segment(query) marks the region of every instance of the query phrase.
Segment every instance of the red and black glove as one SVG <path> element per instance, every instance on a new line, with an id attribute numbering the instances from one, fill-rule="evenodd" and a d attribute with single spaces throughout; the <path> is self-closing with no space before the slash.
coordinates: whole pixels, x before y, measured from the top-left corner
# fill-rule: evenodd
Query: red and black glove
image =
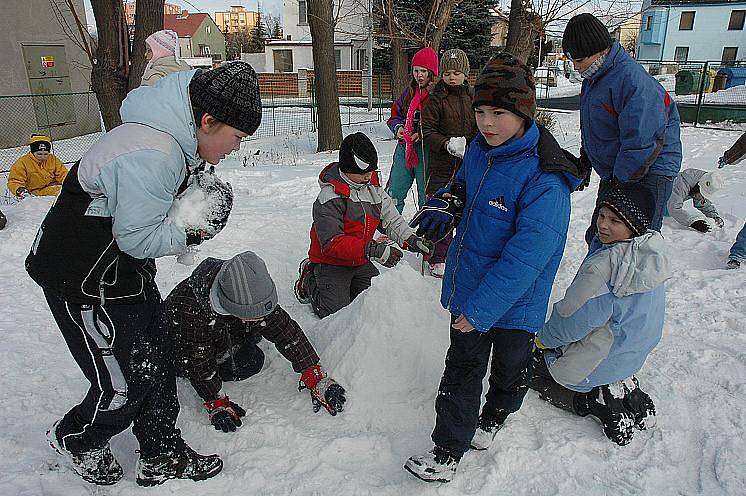
<path id="1" fill-rule="evenodd" d="M 246 411 L 234 402 L 230 401 L 228 397 L 226 396 L 220 398 L 204 402 L 204 405 L 207 410 L 211 423 L 216 430 L 221 430 L 224 432 L 233 432 L 242 425 L 241 417 L 246 416 Z"/>
<path id="2" fill-rule="evenodd" d="M 345 396 L 346 390 L 327 375 L 319 364 L 306 368 L 302 373 L 299 383 L 299 392 L 305 388 L 309 389 L 312 401 L 314 412 L 318 412 L 322 406 L 333 416 L 343 411 L 346 400 Z"/>

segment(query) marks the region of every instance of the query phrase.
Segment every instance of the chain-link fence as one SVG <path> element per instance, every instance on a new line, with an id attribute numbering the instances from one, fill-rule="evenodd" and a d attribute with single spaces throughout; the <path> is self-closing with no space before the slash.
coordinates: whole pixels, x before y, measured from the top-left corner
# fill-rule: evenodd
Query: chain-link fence
<path id="1" fill-rule="evenodd" d="M 657 61 L 640 61 L 650 74 L 656 78 L 676 101 L 683 122 L 701 126 L 724 128 L 732 128 L 733 124 L 746 123 L 746 61 L 733 62 Z"/>

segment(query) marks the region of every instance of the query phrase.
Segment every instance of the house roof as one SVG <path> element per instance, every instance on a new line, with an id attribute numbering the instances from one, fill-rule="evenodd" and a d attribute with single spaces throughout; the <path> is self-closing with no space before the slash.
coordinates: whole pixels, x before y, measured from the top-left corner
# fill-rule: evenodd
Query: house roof
<path id="1" fill-rule="evenodd" d="M 651 5 L 656 6 L 686 5 L 699 5 L 734 4 L 746 4 L 746 0 L 651 0 Z"/>
<path id="2" fill-rule="evenodd" d="M 210 15 L 206 13 L 189 13 L 184 11 L 180 14 L 164 14 L 164 29 L 172 30 L 176 32 L 178 37 L 192 37 L 204 20 L 204 19 Z"/>

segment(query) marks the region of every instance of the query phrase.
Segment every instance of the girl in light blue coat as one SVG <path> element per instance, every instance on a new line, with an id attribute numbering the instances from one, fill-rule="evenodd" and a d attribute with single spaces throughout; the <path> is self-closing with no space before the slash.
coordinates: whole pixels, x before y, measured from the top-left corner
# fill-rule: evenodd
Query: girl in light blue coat
<path id="1" fill-rule="evenodd" d="M 583 416 L 591 414 L 601 420 L 606 436 L 620 446 L 631 442 L 634 427 L 644 430 L 655 413 L 653 402 L 640 388 L 634 374 L 638 372 L 661 338 L 665 309 L 665 291 L 663 282 L 670 277 L 670 270 L 661 234 L 649 229 L 655 205 L 653 195 L 647 189 L 619 183 L 600 200 L 597 224 L 598 232 L 591 245 L 591 249 L 562 300 L 555 304 L 551 317 L 537 335 L 536 344 L 534 375 L 529 387 L 539 392 L 542 398 L 559 407 Z"/>

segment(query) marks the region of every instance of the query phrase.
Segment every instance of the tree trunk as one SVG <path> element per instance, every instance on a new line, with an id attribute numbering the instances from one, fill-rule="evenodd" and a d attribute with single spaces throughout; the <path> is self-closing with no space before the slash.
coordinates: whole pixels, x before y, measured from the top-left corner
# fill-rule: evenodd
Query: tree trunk
<path id="1" fill-rule="evenodd" d="M 506 51 L 521 59 L 524 63 L 528 63 L 528 60 L 533 50 L 535 33 L 524 5 L 523 0 L 511 0 L 511 8 L 509 18 L 508 34 L 506 44 Z"/>
<path id="2" fill-rule="evenodd" d="M 436 27 L 433 31 L 426 33 L 426 38 L 430 36 L 430 40 L 425 39 L 433 49 L 438 52 L 443 35 L 448 24 L 454 7 L 461 0 L 442 0 L 433 8 L 437 8 L 433 14 L 433 22 Z"/>
<path id="3" fill-rule="evenodd" d="M 94 12 L 98 35 L 98 43 L 96 53 L 96 62 L 92 69 L 92 86 L 97 98 L 107 132 L 121 123 L 119 109 L 126 94 L 127 86 L 127 66 L 129 48 L 126 25 L 123 14 L 122 2 L 118 0 L 92 0 L 91 4 Z"/>
<path id="4" fill-rule="evenodd" d="M 402 48 L 402 40 L 399 38 L 391 38 L 392 70 L 392 86 L 393 98 L 396 99 L 401 91 L 409 84 L 411 77 L 408 65 L 409 65 L 407 54 Z"/>
<path id="5" fill-rule="evenodd" d="M 135 29 L 132 50 L 128 82 L 128 91 L 139 87 L 147 62 L 145 58 L 145 40 L 150 34 L 163 29 L 164 17 L 164 0 L 138 0 L 136 6 L 136 14 Z"/>
<path id="6" fill-rule="evenodd" d="M 318 127 L 318 140 L 317 151 L 335 150 L 339 148 L 342 138 L 334 47 L 334 29 L 332 0 L 308 0 L 308 22 L 312 39 L 312 50 L 314 66 L 314 88 L 318 111 L 317 117 Z"/>

